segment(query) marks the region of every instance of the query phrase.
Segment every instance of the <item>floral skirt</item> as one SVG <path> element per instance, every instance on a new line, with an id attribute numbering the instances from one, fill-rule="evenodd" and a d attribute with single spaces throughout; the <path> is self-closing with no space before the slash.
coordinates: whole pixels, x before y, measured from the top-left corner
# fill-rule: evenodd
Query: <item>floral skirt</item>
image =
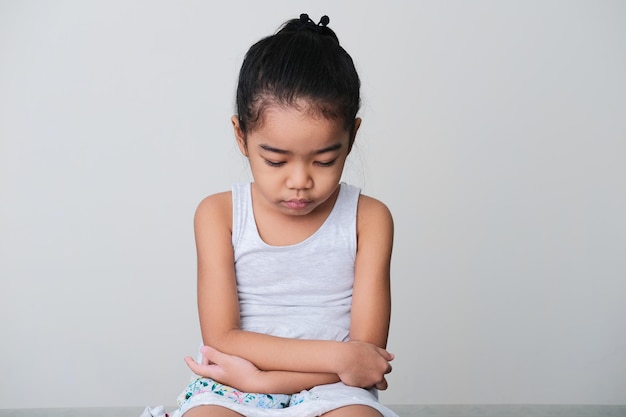
<path id="1" fill-rule="evenodd" d="M 260 408 L 273 409 L 279 409 L 284 408 L 298 404 L 304 401 L 306 396 L 302 394 L 286 395 L 288 394 L 276 394 L 246 393 L 208 378 L 197 378 L 189 384 L 184 392 L 180 394 L 177 400 L 179 407 L 183 405 L 194 396 L 205 393 L 210 392 L 238 404 L 246 405 Z"/>
<path id="2" fill-rule="evenodd" d="M 196 377 L 177 398 L 178 408 L 171 417 L 181 417 L 191 408 L 206 405 L 215 405 L 227 408 L 237 412 L 247 417 L 309 417 L 318 416 L 340 407 L 359 404 L 369 406 L 377 410 L 385 417 L 398 417 L 393 411 L 379 403 L 377 399 L 376 391 L 346 386 L 342 382 L 319 386 L 293 394 L 278 394 L 246 393 L 208 378 Z"/>

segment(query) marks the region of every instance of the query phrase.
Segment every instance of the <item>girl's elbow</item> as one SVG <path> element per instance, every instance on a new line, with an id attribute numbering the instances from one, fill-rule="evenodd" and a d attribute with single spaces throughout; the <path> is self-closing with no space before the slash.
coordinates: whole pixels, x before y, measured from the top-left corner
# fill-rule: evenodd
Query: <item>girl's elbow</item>
<path id="1" fill-rule="evenodd" d="M 240 329 L 236 328 L 230 329 L 222 329 L 210 331 L 206 332 L 203 336 L 203 341 L 204 345 L 210 346 L 224 353 L 229 353 L 231 345 L 235 335 Z"/>

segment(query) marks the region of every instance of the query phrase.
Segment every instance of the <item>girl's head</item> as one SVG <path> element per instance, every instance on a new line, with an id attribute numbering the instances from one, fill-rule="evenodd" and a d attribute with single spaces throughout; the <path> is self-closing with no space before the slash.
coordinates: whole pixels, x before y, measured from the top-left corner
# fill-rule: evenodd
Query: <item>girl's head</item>
<path id="1" fill-rule="evenodd" d="M 287 21 L 276 34 L 261 39 L 251 47 L 245 57 L 240 72 L 236 98 L 238 127 L 245 138 L 247 134 L 263 124 L 266 110 L 271 107 L 293 107 L 317 117 L 340 122 L 345 130 L 350 133 L 350 148 L 359 124 L 356 117 L 360 104 L 360 81 L 351 57 L 340 45 L 336 34 L 327 26 L 329 19 L 325 15 L 317 25 L 309 19 L 308 15 L 304 14 L 300 18 Z"/>

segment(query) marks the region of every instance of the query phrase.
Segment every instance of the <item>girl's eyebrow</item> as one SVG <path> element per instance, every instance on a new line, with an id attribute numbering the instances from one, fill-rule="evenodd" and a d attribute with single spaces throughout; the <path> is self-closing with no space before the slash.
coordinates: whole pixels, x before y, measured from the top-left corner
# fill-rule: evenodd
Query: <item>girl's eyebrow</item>
<path id="1" fill-rule="evenodd" d="M 293 152 L 285 150 L 284 150 L 270 146 L 271 145 L 261 144 L 258 146 L 263 150 L 274 153 L 281 154 L 290 154 Z"/>
<path id="2" fill-rule="evenodd" d="M 315 154 L 321 154 L 334 151 L 339 149 L 342 147 L 342 143 L 336 143 L 334 144 L 329 146 L 325 148 L 315 151 Z"/>
<path id="3" fill-rule="evenodd" d="M 281 154 L 291 154 L 294 152 L 290 151 L 281 149 L 265 144 L 258 145 L 262 150 L 274 153 Z M 334 151 L 339 149 L 343 146 L 340 142 L 327 147 L 314 151 L 314 154 L 321 154 Z"/>

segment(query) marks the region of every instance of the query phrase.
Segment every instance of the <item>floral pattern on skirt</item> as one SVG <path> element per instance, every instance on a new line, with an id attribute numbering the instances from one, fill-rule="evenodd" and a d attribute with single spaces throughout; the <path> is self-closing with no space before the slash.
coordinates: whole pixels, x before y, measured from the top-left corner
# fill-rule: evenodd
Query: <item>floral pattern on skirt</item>
<path id="1" fill-rule="evenodd" d="M 275 409 L 281 409 L 304 401 L 304 397 L 299 399 L 300 395 L 274 394 L 252 393 L 246 393 L 208 378 L 197 378 L 190 383 L 185 390 L 179 396 L 176 403 L 181 406 L 192 397 L 199 394 L 210 392 L 237 403 L 260 408 Z"/>

